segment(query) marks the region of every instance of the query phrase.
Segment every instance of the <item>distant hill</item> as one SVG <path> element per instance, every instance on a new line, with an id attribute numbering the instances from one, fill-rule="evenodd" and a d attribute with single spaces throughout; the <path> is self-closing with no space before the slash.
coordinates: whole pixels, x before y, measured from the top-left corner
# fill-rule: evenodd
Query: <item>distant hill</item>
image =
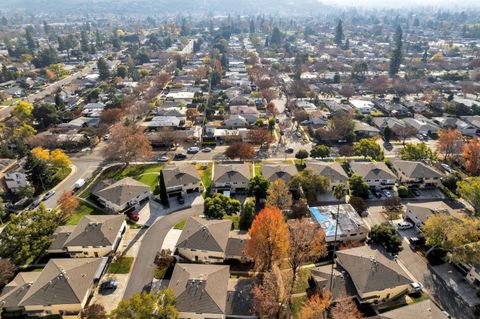
<path id="1" fill-rule="evenodd" d="M 317 0 L 156 0 L 52 0 L 0 0 L 0 8 L 25 11 L 31 13 L 70 13 L 74 12 L 78 13 L 117 14 L 139 14 L 152 15 L 166 13 L 180 13 L 187 15 L 190 13 L 220 13 L 243 14 L 256 14 L 263 13 L 293 15 L 291 14 L 319 13 L 327 8 Z"/>

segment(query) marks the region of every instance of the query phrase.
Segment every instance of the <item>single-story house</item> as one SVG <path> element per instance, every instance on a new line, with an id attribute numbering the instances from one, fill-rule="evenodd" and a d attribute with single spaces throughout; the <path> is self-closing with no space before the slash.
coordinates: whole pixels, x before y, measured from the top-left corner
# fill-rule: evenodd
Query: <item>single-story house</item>
<path id="1" fill-rule="evenodd" d="M 212 193 L 221 192 L 225 194 L 225 192 L 234 193 L 246 193 L 248 189 L 248 185 L 250 180 L 250 164 L 246 163 L 233 163 L 231 164 L 218 164 L 214 165 L 212 180 Z"/>
<path id="2" fill-rule="evenodd" d="M 65 226 L 58 227 L 54 235 L 54 238 L 47 252 L 52 253 L 67 253 L 73 258 L 96 257 L 103 257 L 107 256 L 111 253 L 116 251 L 126 229 L 125 215 L 94 215 L 84 216 L 77 225 Z"/>
<path id="3" fill-rule="evenodd" d="M 170 127 L 172 128 L 176 128 L 184 124 L 186 122 L 181 118 L 173 116 L 154 116 L 151 121 L 147 122 L 146 121 L 143 125 L 148 127 L 151 128 L 166 128 Z"/>
<path id="4" fill-rule="evenodd" d="M 439 131 L 440 127 L 432 121 L 421 115 L 415 115 L 415 117 L 413 118 L 405 118 L 404 121 L 407 126 L 410 127 L 414 128 L 417 133 L 422 134 L 428 135 L 429 134 L 436 133 Z"/>
<path id="5" fill-rule="evenodd" d="M 476 136 L 477 128 L 473 125 L 455 117 L 434 117 L 432 120 L 443 128 L 446 128 L 459 129 L 463 135 L 472 136 Z"/>
<path id="6" fill-rule="evenodd" d="M 249 123 L 246 118 L 242 115 L 230 115 L 225 121 L 225 126 L 228 128 L 243 128 L 248 127 Z"/>
<path id="7" fill-rule="evenodd" d="M 384 162 L 358 162 L 352 161 L 350 163 L 350 167 L 353 173 L 362 176 L 363 180 L 368 184 L 370 188 L 380 188 L 380 189 L 393 187 L 397 181 L 397 177 Z"/>
<path id="8" fill-rule="evenodd" d="M 352 99 L 354 100 L 350 100 L 350 104 L 360 113 L 365 114 L 370 114 L 372 111 L 374 107 L 373 101 L 372 103 L 371 101 Z"/>
<path id="9" fill-rule="evenodd" d="M 146 199 L 151 195 L 149 186 L 137 181 L 131 177 L 127 177 L 119 181 L 111 180 L 104 180 L 97 184 L 92 193 L 92 195 L 96 197 L 102 205 L 113 212 L 121 212 L 130 207 L 135 206 L 142 201 Z"/>
<path id="10" fill-rule="evenodd" d="M 88 128 L 97 127 L 100 123 L 100 118 L 96 117 L 79 117 L 67 123 L 63 123 L 58 125 L 59 128 L 70 129 L 75 129 Z"/>
<path id="11" fill-rule="evenodd" d="M 446 319 L 451 318 L 445 314 L 431 299 L 428 299 L 423 301 L 412 303 L 408 305 L 384 312 L 378 315 L 373 317 L 368 317 L 371 319 L 400 319 L 404 318 L 427 319 Z"/>
<path id="12" fill-rule="evenodd" d="M 239 115 L 243 117 L 250 124 L 254 124 L 260 116 L 258 111 L 256 107 L 255 106 L 237 105 L 233 106 L 230 106 L 230 110 L 229 111 L 231 115 Z"/>
<path id="13" fill-rule="evenodd" d="M 434 186 L 436 187 L 440 185 L 443 174 L 434 168 L 422 162 L 418 161 L 410 161 L 404 160 L 392 159 L 390 161 L 393 171 L 397 173 L 398 178 L 399 182 L 408 186 L 414 186 L 423 187 Z"/>
<path id="14" fill-rule="evenodd" d="M 262 166 L 262 174 L 268 181 L 272 182 L 278 179 L 282 179 L 286 183 L 288 184 L 292 177 L 296 175 L 298 172 L 294 164 L 268 162 L 264 162 Z"/>
<path id="15" fill-rule="evenodd" d="M 354 121 L 354 131 L 355 135 L 363 137 L 373 137 L 379 134 L 380 133 L 379 129 L 376 128 L 372 126 L 367 123 L 355 120 Z M 359 139 L 358 136 L 357 139 Z"/>

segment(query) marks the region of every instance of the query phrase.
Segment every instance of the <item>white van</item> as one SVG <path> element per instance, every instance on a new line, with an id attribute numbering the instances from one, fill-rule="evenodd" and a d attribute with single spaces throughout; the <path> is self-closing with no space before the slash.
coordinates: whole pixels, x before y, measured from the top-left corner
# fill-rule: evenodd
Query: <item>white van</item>
<path id="1" fill-rule="evenodd" d="M 85 180 L 84 179 L 80 179 L 76 181 L 74 185 L 74 189 L 76 190 L 80 188 L 85 184 Z"/>

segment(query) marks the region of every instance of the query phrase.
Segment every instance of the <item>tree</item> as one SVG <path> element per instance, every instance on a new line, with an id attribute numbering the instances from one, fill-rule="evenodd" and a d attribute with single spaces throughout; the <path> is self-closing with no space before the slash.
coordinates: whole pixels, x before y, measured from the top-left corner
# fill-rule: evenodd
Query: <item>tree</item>
<path id="1" fill-rule="evenodd" d="M 463 147 L 462 157 L 465 164 L 466 170 L 472 175 L 477 175 L 480 171 L 480 138 L 473 138 L 467 143 Z"/>
<path id="2" fill-rule="evenodd" d="M 258 175 L 250 179 L 248 187 L 248 194 L 251 196 L 255 196 L 256 202 L 258 203 L 262 199 L 266 199 L 270 183 L 263 175 Z"/>
<path id="3" fill-rule="evenodd" d="M 108 319 L 107 313 L 104 307 L 100 304 L 91 304 L 83 309 L 80 315 L 80 319 Z"/>
<path id="4" fill-rule="evenodd" d="M 107 125 L 111 125 L 115 124 L 121 120 L 123 116 L 123 110 L 120 108 L 109 108 L 111 109 L 106 109 L 101 112 L 100 118 L 101 122 L 107 124 Z"/>
<path id="5" fill-rule="evenodd" d="M 28 49 L 32 52 L 36 49 L 37 45 L 37 44 L 35 41 L 33 34 L 34 31 L 33 26 L 28 26 L 25 30 L 25 37 L 27 44 Z"/>
<path id="6" fill-rule="evenodd" d="M 480 177 L 469 177 L 457 183 L 457 191 L 460 196 L 469 202 L 474 208 L 477 214 L 480 214 Z"/>
<path id="7" fill-rule="evenodd" d="M 303 160 L 307 158 L 308 158 L 309 154 L 307 150 L 302 149 L 300 150 L 295 154 L 295 158 L 300 159 L 302 162 L 303 165 Z"/>
<path id="8" fill-rule="evenodd" d="M 282 34 L 279 29 L 278 27 L 274 27 L 270 40 L 270 44 L 277 47 L 281 45 L 282 39 Z"/>
<path id="9" fill-rule="evenodd" d="M 433 161 L 437 159 L 437 153 L 431 149 L 423 142 L 421 143 L 409 143 L 405 144 L 404 148 L 400 152 L 402 160 L 419 161 Z"/>
<path id="10" fill-rule="evenodd" d="M 378 161 L 383 159 L 384 155 L 380 145 L 378 145 L 374 139 L 363 138 L 358 142 L 354 144 L 354 149 L 355 155 L 359 156 L 363 156 L 365 158 L 369 157 L 373 159 Z"/>
<path id="11" fill-rule="evenodd" d="M 438 142 L 437 147 L 440 152 L 443 153 L 446 160 L 450 160 L 454 156 L 460 154 L 463 146 L 462 134 L 459 129 L 442 129 L 438 134 Z"/>
<path id="12" fill-rule="evenodd" d="M 253 129 L 249 130 L 247 137 L 250 142 L 256 145 L 261 145 L 265 144 L 268 145 L 273 142 L 274 138 L 273 136 L 267 129 L 263 128 L 255 128 L 257 129 Z"/>
<path id="13" fill-rule="evenodd" d="M 248 201 L 248 202 L 244 204 L 244 207 L 239 220 L 239 228 L 243 230 L 247 230 L 250 228 L 255 216 L 255 202 L 253 201 Z"/>
<path id="14" fill-rule="evenodd" d="M 401 200 L 400 198 L 396 196 L 392 196 L 392 197 L 386 199 L 383 204 L 384 208 L 388 211 L 392 211 L 396 212 L 400 211 L 401 207 Z"/>
<path id="15" fill-rule="evenodd" d="M 60 210 L 59 215 L 60 221 L 61 219 L 64 223 L 65 222 L 73 215 L 75 211 L 78 207 L 80 203 L 78 198 L 75 197 L 71 191 L 64 191 L 59 199 L 58 198 L 57 205 L 58 203 Z"/>
<path id="16" fill-rule="evenodd" d="M 292 290 L 295 284 L 299 267 L 306 262 L 316 261 L 317 259 L 326 255 L 327 251 L 325 239 L 325 234 L 318 223 L 311 223 L 309 219 L 305 218 L 300 219 L 296 219 L 288 221 L 289 237 L 289 242 L 290 244 L 288 257 L 292 272 Z"/>
<path id="17" fill-rule="evenodd" d="M 19 101 L 12 110 L 11 115 L 19 121 L 19 122 L 24 123 L 30 120 L 32 115 L 33 110 L 33 106 L 31 103 L 24 101 Z"/>
<path id="18" fill-rule="evenodd" d="M 427 219 L 422 229 L 425 239 L 426 245 L 431 247 L 426 253 L 426 257 L 435 249 L 440 248 L 447 252 L 450 260 L 457 263 L 476 264 L 480 262 L 480 220 L 464 215 L 459 219 L 449 214 L 434 214 Z"/>
<path id="19" fill-rule="evenodd" d="M 15 265 L 11 263 L 12 262 L 8 259 L 0 259 L 0 289 L 4 289 L 2 288 L 11 281 L 15 275 L 15 271 L 16 269 Z"/>
<path id="20" fill-rule="evenodd" d="M 43 68 L 53 64 L 59 63 L 60 59 L 59 59 L 57 51 L 52 47 L 47 48 L 43 49 L 33 58 L 32 62 L 36 68 Z"/>
<path id="21" fill-rule="evenodd" d="M 340 89 L 339 91 L 340 95 L 344 96 L 348 101 L 355 93 L 355 89 L 353 85 L 349 84 L 343 84 Z"/>
<path id="22" fill-rule="evenodd" d="M 352 196 L 349 200 L 349 204 L 359 213 L 366 211 L 368 208 L 368 206 L 365 200 L 361 197 Z"/>
<path id="23" fill-rule="evenodd" d="M 261 91 L 262 97 L 269 103 L 271 103 L 277 96 L 277 92 L 274 90 L 267 88 L 262 90 Z M 274 103 L 273 106 L 275 106 Z"/>
<path id="24" fill-rule="evenodd" d="M 345 296 L 346 297 L 338 298 L 333 306 L 330 311 L 331 319 L 363 319 L 365 318 L 358 308 L 353 298 Z"/>
<path id="25" fill-rule="evenodd" d="M 395 43 L 395 47 L 392 52 L 389 69 L 389 74 L 391 77 L 395 76 L 399 72 L 400 66 L 402 62 L 402 45 L 403 47 L 402 38 L 402 29 L 399 24 L 396 29 L 394 39 Z"/>
<path id="26" fill-rule="evenodd" d="M 250 159 L 254 157 L 255 155 L 255 150 L 252 144 L 248 143 L 237 143 L 232 145 L 227 148 L 224 154 L 229 158 L 232 159 L 238 158 L 243 159 Z"/>
<path id="27" fill-rule="evenodd" d="M 160 200 L 163 206 L 169 207 L 169 200 L 164 179 L 163 170 L 160 171 L 159 182 L 159 190 Z"/>
<path id="28" fill-rule="evenodd" d="M 259 271 L 270 271 L 273 265 L 284 259 L 288 256 L 289 239 L 288 234 L 288 227 L 279 208 L 272 207 L 268 207 L 261 210 L 255 218 L 249 231 L 250 239 L 246 245 L 246 254 L 251 257 L 252 257 L 255 263 L 255 268 Z"/>
<path id="29" fill-rule="evenodd" d="M 111 128 L 110 133 L 110 139 L 104 151 L 105 158 L 111 160 L 119 160 L 127 165 L 133 160 L 141 158 L 147 158 L 151 156 L 152 148 L 148 139 L 145 135 L 142 128 L 134 124 L 126 125 L 122 123 L 118 123 Z"/>
<path id="30" fill-rule="evenodd" d="M 310 156 L 313 158 L 324 158 L 330 156 L 330 149 L 328 146 L 324 145 L 316 145 L 315 148 L 314 146 L 310 152 Z"/>
<path id="31" fill-rule="evenodd" d="M 292 196 L 287 185 L 283 179 L 278 179 L 272 182 L 271 182 L 269 186 L 267 191 L 266 206 L 269 207 L 277 207 L 284 211 L 290 209 L 292 202 Z"/>
<path id="32" fill-rule="evenodd" d="M 106 61 L 102 56 L 97 62 L 97 66 L 99 74 L 99 79 L 102 80 L 107 80 L 110 76 L 110 70 L 109 66 Z"/>
<path id="33" fill-rule="evenodd" d="M 220 193 L 216 193 L 213 197 L 207 197 L 204 202 L 204 214 L 207 218 L 216 219 L 222 219 L 226 215 L 234 215 L 241 211 L 241 205 L 239 201 L 228 197 Z"/>
<path id="34" fill-rule="evenodd" d="M 368 65 L 366 61 L 357 61 L 353 63 L 351 74 L 352 78 L 356 80 L 361 82 L 365 80 L 368 72 Z"/>
<path id="35" fill-rule="evenodd" d="M 44 191 L 52 186 L 54 180 L 55 170 L 50 166 L 46 160 L 40 159 L 31 154 L 27 154 L 27 160 L 25 166 L 26 174 L 29 180 L 35 188 L 36 192 Z"/>
<path id="36" fill-rule="evenodd" d="M 340 47 L 342 44 L 344 38 L 342 21 L 340 18 L 339 20 L 336 27 L 335 32 L 335 44 Z"/>
<path id="37" fill-rule="evenodd" d="M 69 168 L 71 164 L 70 158 L 69 160 L 68 154 L 67 156 L 64 151 L 60 149 L 56 149 L 50 152 L 50 158 L 49 160 L 53 168 L 57 170 Z"/>
<path id="38" fill-rule="evenodd" d="M 253 298 L 255 302 L 255 309 L 260 318 L 284 318 L 286 314 L 285 307 L 288 300 L 288 289 L 285 287 L 288 286 L 288 279 L 287 274 L 283 273 L 276 265 L 272 270 L 264 273 L 261 283 L 254 286 L 252 290 Z"/>
<path id="39" fill-rule="evenodd" d="M 26 211 L 21 214 L 13 215 L 1 234 L 0 235 L 0 242 L 3 242 L 0 246 L 0 258 L 9 258 L 15 264 L 19 266 L 29 262 L 33 262 L 41 254 L 48 248 L 51 242 L 51 237 L 58 225 L 58 220 L 55 210 L 49 211 L 41 204 L 37 210 Z"/>
<path id="40" fill-rule="evenodd" d="M 315 202 L 318 194 L 322 194 L 326 193 L 329 189 L 330 185 L 330 180 L 328 177 L 317 174 L 313 170 L 309 169 L 305 169 L 305 170 L 292 177 L 289 184 L 292 189 L 296 189 L 299 193 L 301 188 L 304 194 L 308 201 Z"/>
<path id="41" fill-rule="evenodd" d="M 369 233 L 369 242 L 380 245 L 388 252 L 394 255 L 396 255 L 403 249 L 402 245 L 402 241 L 401 237 L 397 233 L 395 227 L 389 225 L 383 224 L 377 224 L 379 225 L 374 225 Z"/>
<path id="42" fill-rule="evenodd" d="M 133 295 L 130 299 L 121 301 L 115 310 L 113 310 L 110 316 L 111 319 L 129 319 L 133 318 L 140 319 L 151 319 L 155 318 L 162 319 L 174 319 L 178 318 L 178 311 L 175 307 L 175 293 L 170 289 L 165 289 L 163 290 L 149 293 L 145 292 Z"/>
<path id="43" fill-rule="evenodd" d="M 387 143 L 390 142 L 390 141 L 394 134 L 393 130 L 387 125 L 384 129 L 383 132 L 384 139 Z"/>
<path id="44" fill-rule="evenodd" d="M 314 293 L 300 310 L 299 317 L 301 319 L 326 319 L 326 309 L 330 306 L 331 302 L 331 293 L 327 290 L 322 290 L 324 291 Z"/>
<path id="45" fill-rule="evenodd" d="M 400 126 L 402 127 L 398 127 L 395 131 L 395 135 L 402 140 L 402 144 L 405 145 L 406 139 L 415 135 L 416 133 L 416 132 L 415 128 L 407 126 Z"/>

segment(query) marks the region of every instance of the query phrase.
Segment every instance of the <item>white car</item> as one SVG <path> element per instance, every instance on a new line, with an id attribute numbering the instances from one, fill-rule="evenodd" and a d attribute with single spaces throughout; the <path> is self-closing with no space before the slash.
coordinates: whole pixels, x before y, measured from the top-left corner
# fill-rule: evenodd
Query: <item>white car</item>
<path id="1" fill-rule="evenodd" d="M 161 162 L 168 162 L 169 160 L 170 159 L 166 156 L 162 156 L 158 158 L 158 161 Z"/>
<path id="2" fill-rule="evenodd" d="M 419 293 L 422 291 L 423 287 L 424 286 L 420 283 L 418 282 L 414 282 L 410 284 L 410 289 L 411 287 L 412 292 Z"/>
<path id="3" fill-rule="evenodd" d="M 403 230 L 413 228 L 413 224 L 412 224 L 408 222 L 405 221 L 397 223 L 397 229 Z"/>
<path id="4" fill-rule="evenodd" d="M 53 190 L 48 192 L 44 195 L 44 196 L 42 200 L 44 201 L 48 199 L 53 196 L 56 192 Z"/>
<path id="5" fill-rule="evenodd" d="M 208 147 L 206 147 L 202 149 L 202 153 L 203 152 L 207 153 L 212 151 L 212 148 Z"/>
<path id="6" fill-rule="evenodd" d="M 187 152 L 190 153 L 196 153 L 200 151 L 200 148 L 198 147 L 189 147 L 188 149 L 187 147 Z"/>
<path id="7" fill-rule="evenodd" d="M 384 195 L 388 198 L 392 197 L 392 195 L 390 191 L 388 190 L 383 190 Z"/>

